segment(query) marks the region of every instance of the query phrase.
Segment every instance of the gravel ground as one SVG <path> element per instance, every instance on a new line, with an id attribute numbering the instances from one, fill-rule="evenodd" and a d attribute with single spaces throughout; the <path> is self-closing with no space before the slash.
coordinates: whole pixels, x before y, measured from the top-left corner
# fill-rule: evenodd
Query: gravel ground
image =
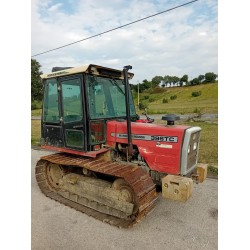
<path id="1" fill-rule="evenodd" d="M 194 185 L 193 196 L 185 203 L 160 198 L 154 210 L 140 223 L 130 229 L 119 229 L 97 220 L 63 205 L 44 196 L 40 191 L 36 183 L 35 176 L 35 165 L 40 156 L 52 153 L 51 152 L 36 150 L 32 150 L 31 178 L 32 204 L 32 250 L 44 249 L 48 250 L 67 249 L 80 249 L 91 250 L 100 249 L 104 250 L 113 249 L 141 249 L 145 250 L 150 249 L 169 249 L 173 250 L 186 249 L 205 249 L 209 250 L 218 249 L 218 184 L 217 180 L 208 179 L 203 183 L 198 185 Z"/>

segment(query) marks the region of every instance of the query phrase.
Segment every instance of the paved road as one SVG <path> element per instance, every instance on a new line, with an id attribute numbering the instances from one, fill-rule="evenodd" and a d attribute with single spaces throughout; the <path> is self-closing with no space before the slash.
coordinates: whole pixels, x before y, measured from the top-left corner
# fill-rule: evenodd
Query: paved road
<path id="1" fill-rule="evenodd" d="M 218 248 L 218 181 L 208 179 L 202 184 L 194 185 L 193 196 L 185 203 L 167 200 L 160 198 L 156 207 L 141 223 L 130 229 L 120 229 L 111 226 L 56 202 L 44 196 L 40 191 L 36 183 L 34 173 L 35 164 L 39 157 L 49 153 L 45 151 L 32 150 L 32 165 L 31 163 L 32 181 L 31 185 L 32 193 L 32 250 L 62 250 L 66 249 L 75 250 L 81 249 L 88 250 L 132 249 L 144 250 L 151 249 L 168 249 L 173 250 L 188 249 L 197 250 L 212 250 Z"/>

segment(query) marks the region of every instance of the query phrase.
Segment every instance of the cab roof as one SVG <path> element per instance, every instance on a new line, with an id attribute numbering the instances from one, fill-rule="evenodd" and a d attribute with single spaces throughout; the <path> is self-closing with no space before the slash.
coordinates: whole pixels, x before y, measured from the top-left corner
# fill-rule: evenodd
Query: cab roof
<path id="1" fill-rule="evenodd" d="M 78 67 L 74 68 L 70 68 L 58 71 L 45 74 L 41 75 L 41 78 L 44 79 L 52 78 L 70 75 L 80 73 L 86 73 L 98 76 L 111 77 L 111 78 L 124 79 L 123 71 L 121 70 L 114 69 L 101 66 L 93 64 L 88 64 Z M 131 79 L 133 78 L 134 74 L 129 72 L 128 73 L 128 78 Z"/>

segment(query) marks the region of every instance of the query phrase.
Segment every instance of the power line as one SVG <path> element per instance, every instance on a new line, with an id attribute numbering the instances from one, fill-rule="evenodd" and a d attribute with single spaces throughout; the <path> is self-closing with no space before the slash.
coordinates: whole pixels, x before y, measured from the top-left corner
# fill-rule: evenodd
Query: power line
<path id="1" fill-rule="evenodd" d="M 50 50 L 33 55 L 30 57 L 33 57 L 47 53 L 63 48 L 80 42 L 91 39 L 92 38 L 105 34 L 113 31 L 136 23 L 147 19 L 155 16 L 160 15 L 162 14 L 173 10 L 184 6 L 195 2 L 199 0 L 194 0 L 189 2 L 188 2 L 172 8 L 165 10 L 149 16 L 142 18 L 126 24 L 100 33 L 83 39 L 67 44 Z"/>

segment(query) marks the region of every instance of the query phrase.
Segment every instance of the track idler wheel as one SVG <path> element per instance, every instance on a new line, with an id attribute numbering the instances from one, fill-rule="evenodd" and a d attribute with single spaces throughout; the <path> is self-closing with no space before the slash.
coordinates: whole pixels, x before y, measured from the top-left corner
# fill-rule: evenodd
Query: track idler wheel
<path id="1" fill-rule="evenodd" d="M 134 208 L 133 213 L 135 213 L 138 209 L 137 203 L 136 196 L 132 188 L 126 183 L 124 179 L 118 178 L 113 182 L 112 187 L 113 188 L 120 191 L 119 200 L 129 202 L 135 205 Z"/>
<path id="2" fill-rule="evenodd" d="M 61 165 L 51 163 L 47 163 L 49 164 L 46 167 L 46 177 L 47 175 L 49 185 L 56 190 L 60 188 L 59 186 L 60 184 L 60 179 L 61 181 L 64 175 L 64 171 Z"/>

